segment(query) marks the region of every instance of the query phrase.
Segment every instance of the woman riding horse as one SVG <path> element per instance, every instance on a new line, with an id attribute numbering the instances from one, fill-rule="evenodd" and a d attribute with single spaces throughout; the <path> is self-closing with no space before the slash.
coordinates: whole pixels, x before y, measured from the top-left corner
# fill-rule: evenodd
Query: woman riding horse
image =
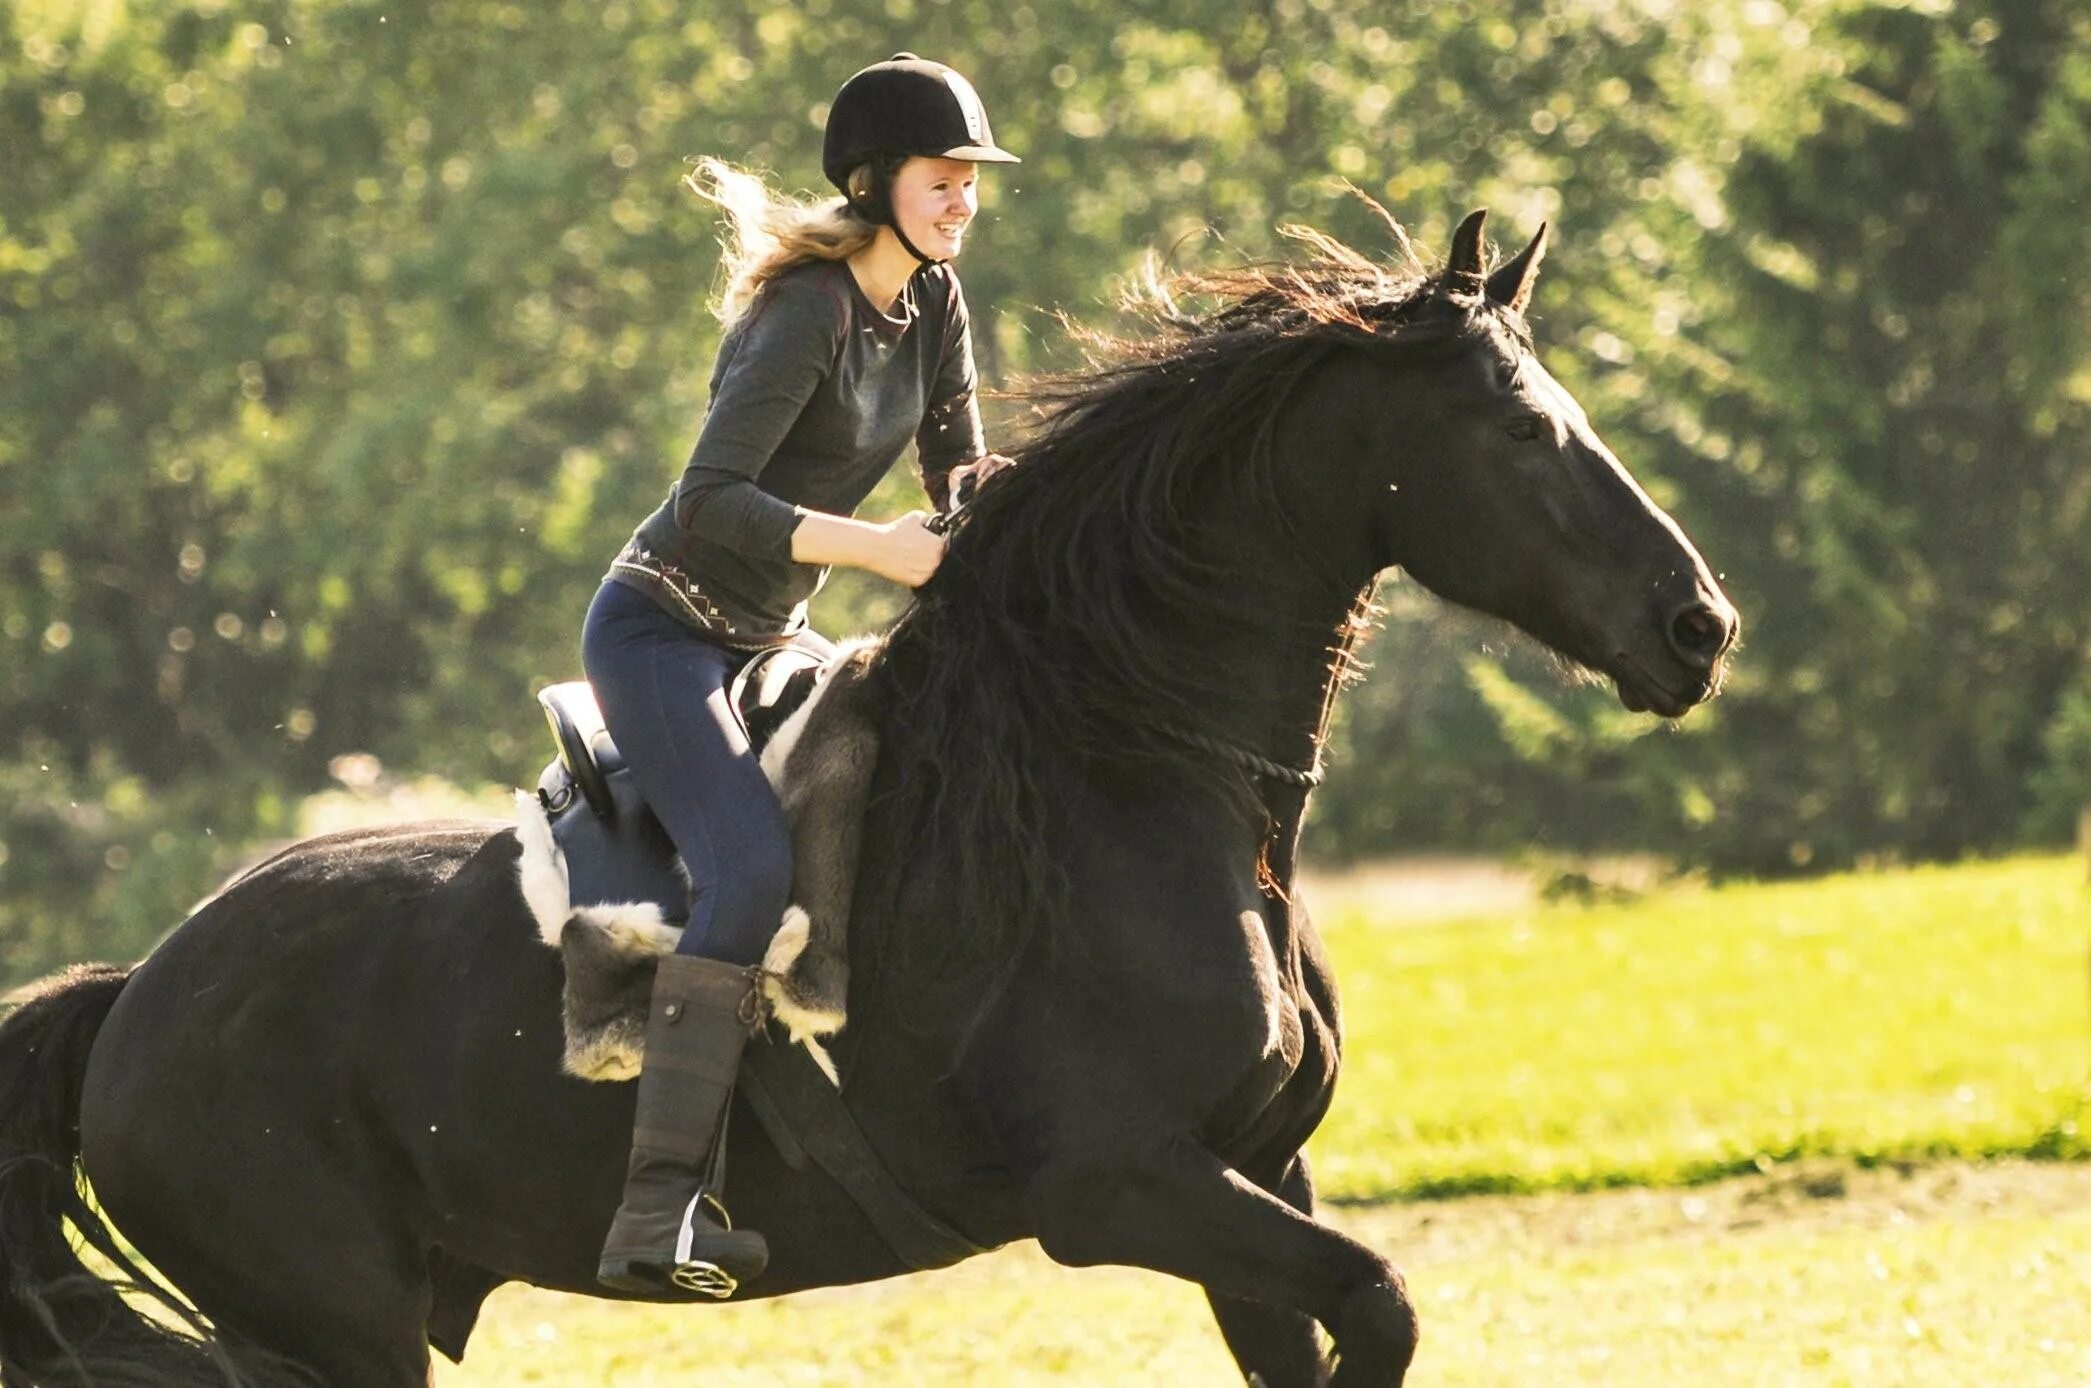
<path id="1" fill-rule="evenodd" d="M 674 1285 L 723 1297 L 768 1264 L 762 1234 L 732 1227 L 720 1203 L 723 1144 L 716 1144 L 743 1045 L 760 1017 L 755 971 L 786 909 L 792 878 L 790 826 L 731 707 L 731 678 L 756 649 L 809 638 L 805 605 L 835 563 L 862 568 L 914 588 L 935 573 L 945 544 L 920 511 L 880 525 L 850 517 L 913 438 L 931 498 L 986 463 L 967 308 L 951 263 L 977 210 L 977 163 L 1018 161 L 996 145 L 974 88 L 951 68 L 904 52 L 852 75 L 831 102 L 822 168 L 844 197 L 812 206 L 773 196 L 755 178 L 707 161 L 708 195 L 730 213 L 737 242 L 721 312 L 729 326 L 712 377 L 709 411 L 687 468 L 614 560 L 586 615 L 581 652 L 607 727 L 691 875 L 691 909 L 676 953 L 660 963 L 624 1198 L 604 1245 L 598 1276 L 606 1286 L 635 1293 Z"/>
<path id="2" fill-rule="evenodd" d="M 1524 314 L 1544 240 L 1490 270 L 1478 211 L 1457 228 L 1445 264 L 1381 263 L 1308 231 L 1313 255 L 1192 278 L 1190 308 L 1159 303 L 1157 329 L 1054 388 L 1012 467 L 965 508 L 939 564 L 871 664 L 879 753 L 848 919 L 848 1023 L 831 1044 L 843 1105 L 894 1189 L 975 1248 L 1032 1238 L 1059 1263 L 1143 1266 L 1200 1285 L 1243 1379 L 1280 1388 L 1400 1385 L 1418 1346 L 1415 1304 L 1389 1255 L 1318 1221 L 1305 1143 L 1336 1098 L 1343 1034 L 1335 976 L 1293 885 L 1298 835 L 1360 605 L 1389 568 L 1450 602 L 1501 618 L 1612 682 L 1626 707 L 1677 718 L 1719 690 L 1738 623 L 1711 569 L 1537 358 Z M 596 1279 L 629 1150 L 635 1086 L 585 1082 L 562 1070 L 564 966 L 522 881 L 516 829 L 500 821 L 396 825 L 307 840 L 230 883 L 134 967 L 84 969 L 50 982 L 0 1022 L 0 1383 L 326 1384 L 426 1388 L 432 1348 L 462 1356 L 483 1299 L 504 1282 L 675 1302 L 702 1291 L 605 1292 Z M 767 1237 L 769 1264 L 736 1301 L 896 1276 L 914 1266 L 821 1162 L 766 1131 L 745 1097 L 730 1132 L 737 1206 Z M 102 1213 L 216 1328 L 207 1342 L 166 1333 L 83 1265 L 67 1231 L 125 1267 Z"/>

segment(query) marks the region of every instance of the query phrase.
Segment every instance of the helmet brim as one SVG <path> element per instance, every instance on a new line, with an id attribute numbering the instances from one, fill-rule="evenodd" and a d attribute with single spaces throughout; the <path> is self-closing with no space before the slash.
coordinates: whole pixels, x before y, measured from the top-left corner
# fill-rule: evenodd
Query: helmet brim
<path id="1" fill-rule="evenodd" d="M 963 145 L 939 151 L 935 157 L 945 157 L 964 161 L 1015 164 L 1022 163 L 1020 158 L 993 145 Z"/>

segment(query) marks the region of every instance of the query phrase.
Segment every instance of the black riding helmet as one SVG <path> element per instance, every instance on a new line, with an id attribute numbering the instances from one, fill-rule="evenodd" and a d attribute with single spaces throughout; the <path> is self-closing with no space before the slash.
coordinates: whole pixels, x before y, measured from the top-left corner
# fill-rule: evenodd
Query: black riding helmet
<path id="1" fill-rule="evenodd" d="M 891 209 L 890 179 L 909 156 L 945 157 L 975 162 L 1017 163 L 1021 160 L 996 145 L 983 107 L 972 85 L 954 69 L 906 51 L 856 73 L 842 85 L 831 103 L 825 130 L 822 171 L 867 221 L 892 226 L 904 246 L 923 264 L 935 263 L 911 244 L 898 226 Z"/>

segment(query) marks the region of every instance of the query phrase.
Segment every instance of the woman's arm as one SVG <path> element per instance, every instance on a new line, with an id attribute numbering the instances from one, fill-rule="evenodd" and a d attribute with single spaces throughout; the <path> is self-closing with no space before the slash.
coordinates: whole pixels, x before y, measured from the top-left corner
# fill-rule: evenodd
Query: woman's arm
<path id="1" fill-rule="evenodd" d="M 944 552 L 944 538 L 926 528 L 927 513 L 915 511 L 889 522 L 869 522 L 803 509 L 791 539 L 791 558 L 798 563 L 862 568 L 909 587 L 918 587 L 934 573 Z"/>
<path id="2" fill-rule="evenodd" d="M 980 458 L 987 453 L 977 395 L 978 383 L 970 332 L 970 318 L 959 282 L 948 264 L 938 270 L 946 282 L 945 316 L 939 366 L 917 434 L 918 457 L 925 492 L 938 510 L 950 509 L 951 472 L 957 466 Z"/>
<path id="3" fill-rule="evenodd" d="M 756 480 L 834 364 L 845 314 L 823 285 L 807 277 L 787 276 L 767 285 L 725 342 L 700 436 L 676 488 L 675 521 L 684 532 L 752 557 L 782 559 L 790 555 L 800 513 L 790 504 L 760 488 Z"/>

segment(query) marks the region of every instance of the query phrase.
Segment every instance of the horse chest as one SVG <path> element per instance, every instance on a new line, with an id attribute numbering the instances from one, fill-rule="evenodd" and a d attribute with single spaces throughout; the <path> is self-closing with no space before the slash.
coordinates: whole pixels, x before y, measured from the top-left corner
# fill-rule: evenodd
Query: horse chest
<path id="1" fill-rule="evenodd" d="M 1114 1092 L 1122 1084 L 1125 1107 L 1154 1126 L 1187 1128 L 1215 1150 L 1227 1149 L 1270 1123 L 1274 1106 L 1291 1107 L 1285 1096 L 1312 1052 L 1307 1004 L 1285 933 L 1269 928 L 1263 907 L 1238 904 L 1205 916 L 1198 928 L 1118 938 L 1137 942 L 1115 964 L 1116 987 L 1096 991 L 1082 990 L 1076 1003 L 1072 978 L 1057 1001 L 1083 1010 L 1088 1020 L 1078 1028 L 1088 1058 L 1075 1069 L 1085 1096 Z"/>
<path id="2" fill-rule="evenodd" d="M 1325 1105 L 1334 1070 L 1332 1037 L 1302 985 L 1295 961 L 1267 948 L 1261 952 L 1257 1027 L 1260 1033 L 1256 1054 L 1214 1114 L 1207 1130 L 1215 1149 L 1230 1156 L 1263 1147 L 1274 1133 L 1309 1129 Z"/>

